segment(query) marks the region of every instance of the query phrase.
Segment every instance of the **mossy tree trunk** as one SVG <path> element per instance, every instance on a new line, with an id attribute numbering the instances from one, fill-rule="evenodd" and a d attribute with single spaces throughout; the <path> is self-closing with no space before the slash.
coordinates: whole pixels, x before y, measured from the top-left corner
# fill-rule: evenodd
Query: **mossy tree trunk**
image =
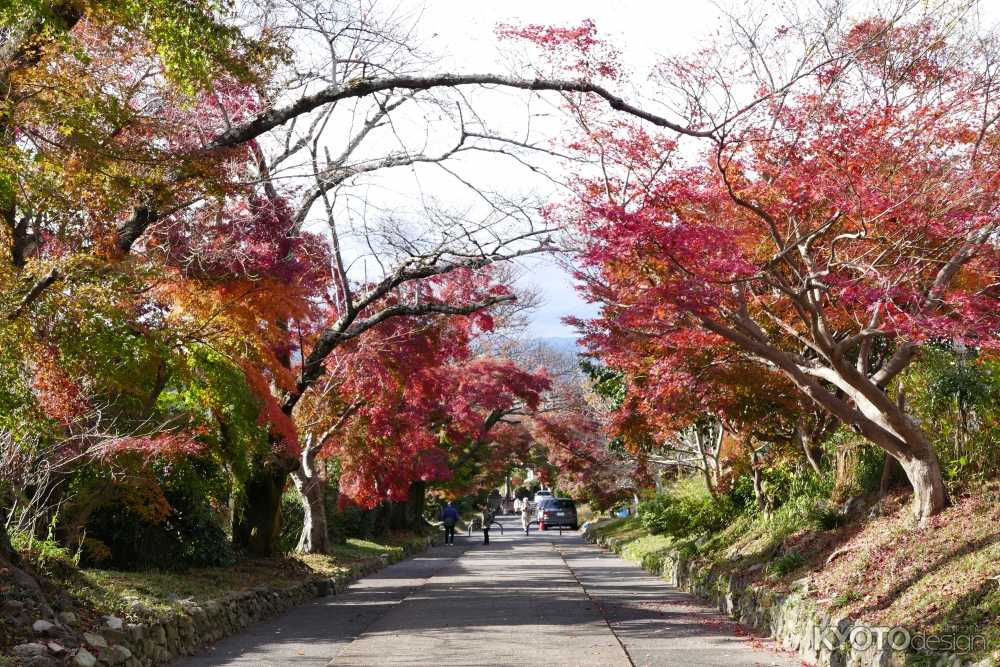
<path id="1" fill-rule="evenodd" d="M 274 461 L 255 467 L 245 485 L 245 499 L 242 510 L 237 513 L 233 529 L 233 540 L 235 546 L 254 556 L 271 556 L 275 554 L 281 527 L 281 509 L 282 495 L 289 478 L 288 468 Z"/>

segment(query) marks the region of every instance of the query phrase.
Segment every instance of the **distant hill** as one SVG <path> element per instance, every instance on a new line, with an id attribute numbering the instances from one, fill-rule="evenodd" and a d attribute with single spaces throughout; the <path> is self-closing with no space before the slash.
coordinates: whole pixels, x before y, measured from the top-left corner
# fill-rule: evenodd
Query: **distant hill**
<path id="1" fill-rule="evenodd" d="M 563 354 L 578 355 L 581 351 L 577 345 L 577 339 L 572 337 L 539 337 L 532 340 L 542 346 Z"/>

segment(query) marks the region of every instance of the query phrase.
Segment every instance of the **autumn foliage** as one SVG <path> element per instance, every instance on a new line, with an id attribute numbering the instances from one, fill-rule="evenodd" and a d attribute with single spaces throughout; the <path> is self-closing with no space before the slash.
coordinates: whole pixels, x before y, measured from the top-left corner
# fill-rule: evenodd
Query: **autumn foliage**
<path id="1" fill-rule="evenodd" d="M 310 132 L 326 127 L 322 105 L 296 110 L 283 121 L 258 130 L 260 121 L 286 102 L 296 70 L 295 28 L 270 16 L 274 6 L 250 3 L 238 10 L 216 2 L 92 2 L 40 2 L 0 10 L 4 47 L 0 71 L 0 246 L 6 258 L 0 269 L 0 428 L 44 502 L 11 509 L 18 530 L 42 532 L 59 508 L 59 540 L 77 549 L 87 534 L 95 559 L 130 553 L 139 534 L 218 540 L 229 531 L 237 548 L 268 555 L 277 550 L 283 493 L 292 491 L 291 472 L 321 475 L 327 460 L 339 462 L 343 497 L 367 509 L 406 499 L 413 483 L 447 482 L 470 443 L 492 446 L 490 417 L 515 407 L 534 411 L 549 383 L 543 371 L 475 352 L 476 340 L 494 329 L 497 306 L 516 300 L 508 279 L 489 265 L 549 247 L 538 231 L 497 231 L 460 220 L 447 227 L 365 237 L 381 271 L 358 271 L 341 240 L 341 211 L 324 210 L 337 186 L 369 171 L 419 162 L 424 156 L 356 158 L 400 101 L 382 97 L 363 107 L 337 167 L 328 153 L 290 177 L 282 161 L 301 163 L 320 139 L 291 136 L 299 115 Z M 285 156 L 267 130 L 290 132 Z M 1 497 L 31 498 L 34 491 L 18 495 L 3 481 Z M 232 553 L 216 544 L 193 548 L 206 553 Z M 345 20 L 370 28 L 370 20 L 344 13 Z M 285 17 L 292 23 L 302 8 L 289 3 Z M 34 469 L 55 471 L 34 481 Z M 351 71 L 356 58 L 335 65 Z"/>
<path id="2" fill-rule="evenodd" d="M 596 26 L 500 25 L 496 34 L 527 75 L 419 74 L 426 62 L 392 21 L 338 0 L 338 11 L 309 15 L 308 2 L 262 2 L 53 0 L 0 8 L 0 252 L 0 439 L 20 471 L 0 484 L 12 527 L 34 536 L 50 525 L 60 543 L 76 548 L 91 540 L 92 559 L 117 558 L 148 536 L 207 541 L 200 554 L 275 554 L 288 521 L 301 515 L 300 551 L 326 551 L 345 508 L 379 517 L 406 505 L 410 527 L 418 525 L 426 492 L 452 499 L 494 488 L 514 468 L 531 468 L 546 483 L 607 508 L 684 471 L 700 471 L 713 495 L 751 481 L 758 499 L 776 461 L 816 477 L 846 468 L 855 449 L 875 448 L 889 483 L 897 467 L 913 490 L 916 515 L 925 521 L 946 505 L 946 482 L 996 456 L 980 443 L 991 433 L 989 367 L 996 355 L 1000 141 L 995 46 L 962 14 L 830 12 L 827 22 L 760 23 L 753 33 L 710 39 L 691 57 L 665 57 L 639 77 Z M 597 317 L 573 319 L 596 375 L 501 344 L 523 324 L 517 276 L 503 267 L 526 255 L 556 252 L 563 241 L 582 294 L 600 307 Z M 467 91 L 485 84 L 559 101 L 569 123 L 554 142 L 491 135 Z M 495 192 L 460 173 L 471 151 L 524 164 L 564 160 L 566 190 L 543 204 Z M 467 209 L 424 192 L 394 209 L 374 196 L 383 173 L 442 168 L 477 200 Z M 422 124 L 418 145 L 397 128 Z"/>
<path id="3" fill-rule="evenodd" d="M 581 117 L 580 133 L 568 139 L 566 147 L 600 164 L 600 170 L 576 180 L 573 199 L 550 214 L 587 238 L 579 278 L 588 297 L 603 306 L 599 320 L 581 323 L 592 351 L 634 376 L 641 405 L 675 394 L 726 392 L 734 380 L 752 385 L 758 375 L 780 395 L 794 391 L 899 460 L 915 489 L 915 512 L 926 518 L 946 502 L 935 451 L 891 384 L 925 345 L 939 340 L 992 352 L 999 323 L 995 305 L 998 142 L 988 45 L 968 42 L 946 22 L 922 17 L 898 21 L 876 18 L 846 23 L 829 47 L 834 57 L 813 61 L 806 54 L 790 82 L 779 84 L 748 63 L 767 56 L 753 40 L 721 71 L 716 68 L 711 46 L 694 58 L 665 60 L 658 71 L 675 87 L 664 87 L 663 97 L 681 96 L 694 119 L 686 133 L 702 141 L 686 145 L 626 114 L 611 116 L 587 105 L 573 107 Z M 571 36 L 527 30 L 517 35 L 554 56 L 569 48 L 600 59 L 600 50 Z M 770 47 L 789 55 L 803 34 L 778 27 L 768 36 Z M 670 416 L 687 410 L 670 399 L 653 408 Z M 708 354 L 707 372 L 692 378 L 689 369 Z M 726 412 L 725 397 L 706 402 L 708 412 Z M 708 90 L 718 90 L 724 101 L 714 107 Z M 737 87 L 751 92 L 750 102 L 741 101 Z"/>

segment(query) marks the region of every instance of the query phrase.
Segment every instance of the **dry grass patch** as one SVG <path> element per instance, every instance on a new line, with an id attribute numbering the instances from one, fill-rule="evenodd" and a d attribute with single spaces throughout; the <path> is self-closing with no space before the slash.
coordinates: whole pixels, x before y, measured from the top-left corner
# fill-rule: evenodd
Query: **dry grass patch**
<path id="1" fill-rule="evenodd" d="M 922 528 L 913 528 L 907 498 L 897 498 L 890 502 L 884 516 L 867 521 L 863 530 L 844 542 L 837 557 L 813 575 L 817 597 L 841 613 L 879 625 L 901 625 L 925 634 L 978 634 L 984 636 L 992 652 L 1000 648 L 1000 583 L 995 577 L 1000 574 L 1000 496 L 997 486 L 983 486 L 973 494 L 955 500 L 954 504 Z"/>

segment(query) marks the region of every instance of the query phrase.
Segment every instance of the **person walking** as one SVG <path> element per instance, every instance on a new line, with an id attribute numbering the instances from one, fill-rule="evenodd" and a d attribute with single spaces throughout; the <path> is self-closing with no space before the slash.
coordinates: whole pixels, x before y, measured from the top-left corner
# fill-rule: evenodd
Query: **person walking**
<path id="1" fill-rule="evenodd" d="M 488 506 L 485 505 L 481 507 L 481 515 L 483 536 L 484 540 L 482 544 L 487 545 L 490 543 L 489 538 L 490 525 L 493 519 L 493 516 Z"/>
<path id="2" fill-rule="evenodd" d="M 521 506 L 521 519 L 522 527 L 526 535 L 529 535 L 529 526 L 531 519 L 531 511 L 530 504 L 526 498 Z"/>
<path id="3" fill-rule="evenodd" d="M 456 507 L 452 501 L 449 501 L 442 511 L 441 515 L 441 519 L 443 523 L 445 532 L 445 544 L 454 545 L 455 527 L 460 517 Z"/>

